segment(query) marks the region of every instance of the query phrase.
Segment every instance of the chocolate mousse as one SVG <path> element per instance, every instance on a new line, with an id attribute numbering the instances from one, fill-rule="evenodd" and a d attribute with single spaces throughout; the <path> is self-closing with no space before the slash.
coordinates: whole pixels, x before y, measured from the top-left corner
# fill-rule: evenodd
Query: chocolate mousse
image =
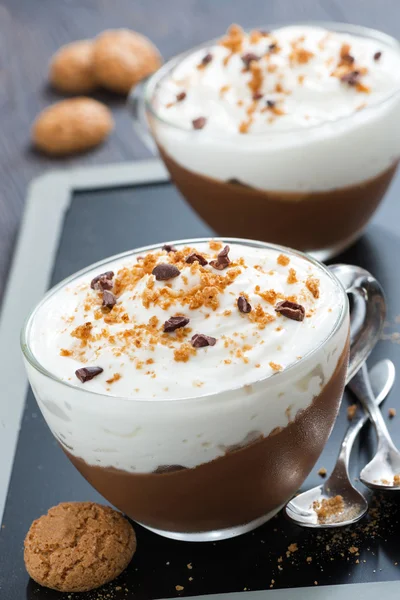
<path id="1" fill-rule="evenodd" d="M 320 258 L 326 258 L 346 246 L 359 235 L 376 209 L 395 173 L 400 153 L 398 124 L 400 112 L 400 53 L 396 42 L 384 44 L 373 31 L 365 30 L 364 36 L 344 26 L 335 31 L 309 25 L 289 26 L 267 32 L 256 30 L 247 33 L 234 24 L 223 38 L 179 57 L 150 82 L 151 108 L 148 112 L 148 121 L 161 154 L 175 184 L 195 210 L 218 234 L 259 239 L 312 252 Z"/>
<path id="2" fill-rule="evenodd" d="M 231 527 L 252 528 L 251 522 L 270 519 L 301 485 L 321 452 L 333 426 L 342 395 L 348 359 L 349 319 L 343 290 L 328 270 L 303 256 L 255 242 L 210 240 L 195 240 L 191 243 L 168 244 L 109 259 L 103 265 L 89 268 L 50 293 L 34 312 L 29 331 L 29 345 L 42 370 L 27 369 L 40 407 L 52 431 L 75 466 L 100 493 L 135 520 L 168 535 L 186 535 L 219 531 L 223 538 Z M 104 303 L 105 294 L 112 294 L 113 302 Z"/>

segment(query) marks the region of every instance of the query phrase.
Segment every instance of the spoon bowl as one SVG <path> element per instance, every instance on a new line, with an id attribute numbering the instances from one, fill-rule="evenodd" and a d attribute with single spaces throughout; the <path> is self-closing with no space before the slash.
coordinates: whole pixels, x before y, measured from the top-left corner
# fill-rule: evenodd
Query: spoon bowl
<path id="1" fill-rule="evenodd" d="M 368 504 L 363 494 L 354 487 L 349 479 L 348 466 L 352 446 L 360 430 L 368 419 L 365 413 L 353 419 L 349 426 L 342 443 L 336 465 L 331 475 L 324 483 L 298 495 L 287 504 L 285 510 L 286 516 L 298 525 L 311 528 L 330 528 L 347 526 L 355 523 L 363 517 L 368 509 Z M 395 368 L 391 360 L 382 360 L 373 367 L 370 373 L 372 392 L 376 397 L 374 403 L 377 407 L 386 397 L 392 389 L 395 378 Z M 315 509 L 319 510 L 325 503 L 329 514 L 329 501 L 340 495 L 343 499 L 344 509 L 327 515 L 326 519 L 321 520 Z"/>
<path id="2" fill-rule="evenodd" d="M 374 490 L 383 490 L 400 491 L 400 452 L 393 443 L 382 414 L 374 400 L 373 391 L 370 384 L 366 367 L 364 364 L 348 384 L 350 389 L 360 401 L 368 414 L 376 430 L 378 441 L 378 446 L 377 451 L 374 457 L 362 470 L 360 474 L 360 479 L 364 485 Z"/>

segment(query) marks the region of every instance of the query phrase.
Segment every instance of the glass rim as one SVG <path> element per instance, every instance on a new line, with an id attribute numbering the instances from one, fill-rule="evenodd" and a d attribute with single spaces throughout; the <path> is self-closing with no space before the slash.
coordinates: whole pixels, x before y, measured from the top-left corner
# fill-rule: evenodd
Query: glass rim
<path id="1" fill-rule="evenodd" d="M 92 397 L 99 397 L 125 401 L 133 403 L 186 402 L 214 397 L 243 389 L 249 386 L 261 385 L 268 380 L 276 380 L 297 368 L 318 352 L 337 332 L 341 326 L 348 311 L 348 299 L 345 289 L 339 280 L 330 270 L 327 266 L 310 256 L 300 251 L 283 246 L 244 238 L 224 237 L 203 237 L 199 238 L 190 238 L 153 244 L 130 250 L 105 258 L 82 269 L 65 278 L 47 291 L 40 302 L 34 306 L 26 318 L 22 327 L 20 335 L 20 344 L 23 355 L 31 367 L 49 379 L 73 389 L 82 394 L 88 394 Z M 212 240 L 230 244 L 238 244 L 263 249 L 270 249 L 291 255 L 299 256 L 312 264 L 319 270 L 325 273 L 342 293 L 342 300 L 341 309 L 336 320 L 328 334 L 318 345 L 280 372 L 255 379 L 247 383 L 225 388 L 219 391 L 176 398 L 139 398 L 109 394 L 82 388 L 60 378 L 42 365 L 33 352 L 30 342 L 30 332 L 36 314 L 45 303 L 62 288 L 95 269 L 100 268 L 115 261 L 159 248 L 165 243 L 178 246 L 208 242 Z"/>
<path id="2" fill-rule="evenodd" d="M 220 37 L 205 42 L 172 57 L 153 74 L 148 77 L 143 83 L 144 88 L 143 97 L 145 108 L 151 115 L 161 123 L 180 131 L 195 133 L 201 132 L 181 126 L 165 118 L 160 117 L 153 105 L 154 93 L 157 87 L 166 75 L 170 73 L 182 60 L 191 54 L 203 48 L 217 43 Z M 398 49 L 400 59 L 400 41 L 390 35 L 378 30 L 360 25 L 349 24 L 344 22 L 303 20 L 305 21 L 292 21 L 267 25 L 264 29 L 273 30 L 288 26 L 300 25 L 319 26 L 332 31 L 352 33 L 360 37 L 374 39 L 391 48 Z M 306 127 L 297 126 L 284 130 L 254 133 L 250 132 L 248 136 L 256 138 L 265 137 L 276 137 L 299 132 L 314 131 L 327 126 L 359 117 L 389 102 L 400 93 L 400 82 L 396 89 L 384 97 L 364 107 L 362 111 L 354 111 L 349 114 L 337 117 L 336 119 L 328 120 Z M 243 135 L 236 131 L 225 135 L 210 134 L 210 137 L 227 139 Z M 128 99 L 129 103 L 135 95 L 136 87 L 131 90 Z M 245 29 L 246 33 L 251 30 Z"/>

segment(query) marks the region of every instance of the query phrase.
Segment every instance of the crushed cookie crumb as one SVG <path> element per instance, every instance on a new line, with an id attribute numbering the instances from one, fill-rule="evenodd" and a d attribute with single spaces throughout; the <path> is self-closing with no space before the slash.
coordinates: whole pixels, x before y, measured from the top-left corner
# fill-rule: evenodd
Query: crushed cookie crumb
<path id="1" fill-rule="evenodd" d="M 320 280 L 316 278 L 312 277 L 308 277 L 305 284 L 307 288 L 312 294 L 314 298 L 318 299 L 320 296 L 319 286 L 320 284 Z"/>
<path id="2" fill-rule="evenodd" d="M 337 495 L 334 497 L 313 502 L 313 508 L 317 514 L 319 523 L 328 523 L 336 520 L 336 517 L 340 515 L 344 511 L 345 507 L 343 498 L 341 495 Z"/>
<path id="3" fill-rule="evenodd" d="M 72 351 L 65 349 L 61 349 L 60 352 L 60 356 L 62 356 L 67 357 L 72 355 Z"/>
<path id="4" fill-rule="evenodd" d="M 107 384 L 111 384 L 121 379 L 121 375 L 118 373 L 114 373 L 112 377 L 106 381 Z"/>
<path id="5" fill-rule="evenodd" d="M 327 474 L 327 469 L 323 467 L 321 467 L 318 471 L 318 475 L 321 477 L 325 478 Z"/>
<path id="6" fill-rule="evenodd" d="M 394 418 L 396 415 L 396 409 L 394 408 L 389 408 L 388 413 L 389 418 Z"/>
<path id="7" fill-rule="evenodd" d="M 269 361 L 269 366 L 275 371 L 281 371 L 283 369 L 282 365 L 275 363 L 271 361 L 270 363 Z"/>
<path id="8" fill-rule="evenodd" d="M 287 283 L 289 284 L 293 284 L 297 282 L 298 282 L 295 269 L 291 268 L 290 267 L 289 272 L 287 279 Z"/>
<path id="9" fill-rule="evenodd" d="M 177 362 L 188 362 L 191 356 L 196 355 L 196 351 L 190 343 L 183 343 L 179 348 L 175 349 L 174 354 L 174 360 Z"/>
<path id="10" fill-rule="evenodd" d="M 282 266 L 287 266 L 290 262 L 290 258 L 287 256 L 283 254 L 280 254 L 277 259 L 277 263 Z"/>
<path id="11" fill-rule="evenodd" d="M 357 404 L 353 404 L 347 407 L 347 417 L 350 422 L 355 416 L 357 411 Z"/>

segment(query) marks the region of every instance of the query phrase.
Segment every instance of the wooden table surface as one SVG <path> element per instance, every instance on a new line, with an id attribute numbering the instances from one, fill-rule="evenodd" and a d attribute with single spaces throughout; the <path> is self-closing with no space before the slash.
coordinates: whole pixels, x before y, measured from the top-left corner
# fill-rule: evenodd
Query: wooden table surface
<path id="1" fill-rule="evenodd" d="M 100 148 L 85 155 L 69 159 L 49 159 L 34 152 L 30 147 L 29 136 L 30 126 L 37 113 L 60 97 L 46 86 L 46 74 L 48 59 L 59 46 L 73 40 L 94 36 L 105 28 L 129 27 L 147 35 L 155 42 L 166 59 L 196 44 L 219 35 L 233 22 L 249 27 L 294 20 L 332 20 L 357 23 L 377 28 L 400 38 L 400 0 L 0 0 L 0 242 L 0 298 L 3 291 L 25 198 L 28 182 L 48 170 L 139 159 L 149 155 L 133 131 L 124 99 L 109 95 L 96 96 L 110 103 L 116 120 L 116 129 L 108 141 Z"/>

